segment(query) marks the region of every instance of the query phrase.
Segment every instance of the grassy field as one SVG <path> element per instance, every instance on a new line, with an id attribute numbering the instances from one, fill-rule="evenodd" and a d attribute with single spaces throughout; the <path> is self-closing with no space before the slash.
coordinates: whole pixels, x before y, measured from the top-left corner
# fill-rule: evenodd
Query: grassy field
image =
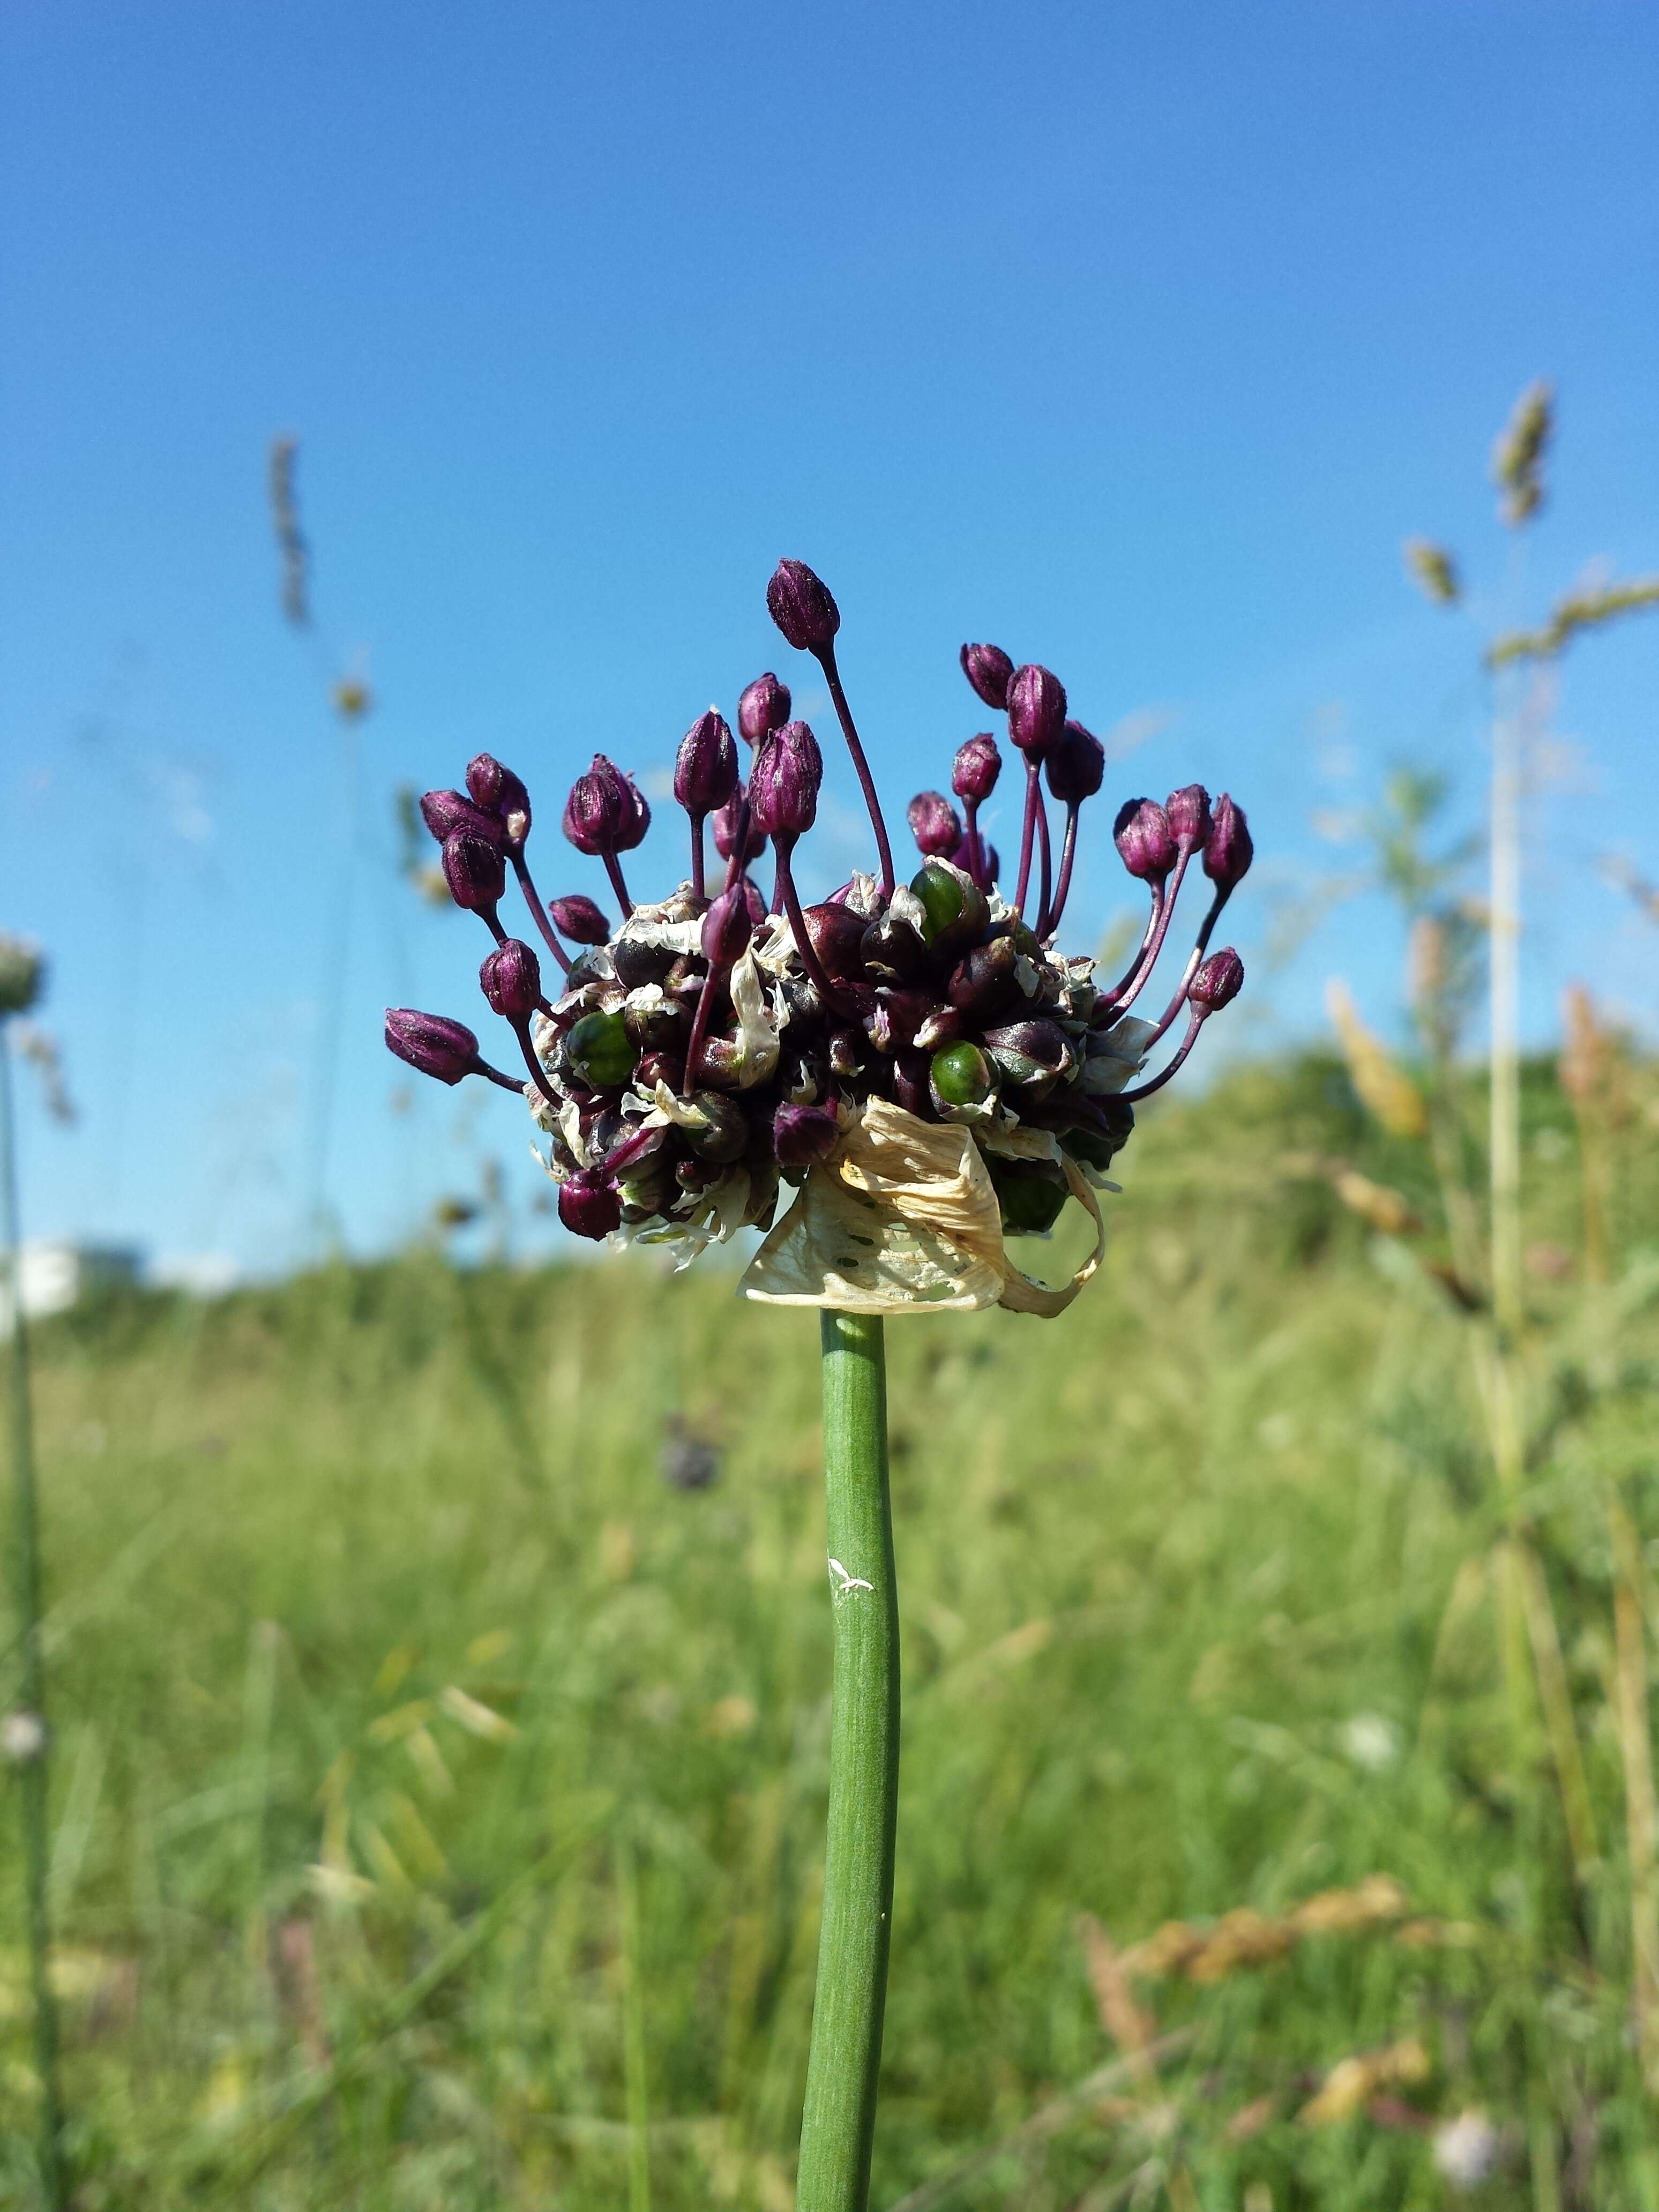
<path id="1" fill-rule="evenodd" d="M 1313 1060 L 1152 1116 L 1129 1152 L 1103 1280 L 1060 1322 L 938 1316 L 890 1328 L 906 1704 L 899 1875 L 874 2203 L 974 2209 L 1431 2207 L 1455 2197 L 1454 2119 L 1484 2113 L 1493 2170 L 1468 2203 L 1659 2207 L 1653 2000 L 1631 1965 L 1644 1916 L 1642 1623 L 1659 1525 L 1659 1200 L 1638 1127 L 1617 1164 L 1611 1282 L 1579 1281 L 1580 1190 L 1573 1118 L 1543 1068 L 1529 1074 L 1526 1491 L 1499 1509 L 1476 1383 L 1485 1334 L 1399 1238 L 1379 1237 L 1341 1207 L 1316 1163 L 1346 1159 L 1427 1206 L 1418 1154 L 1367 1132 L 1340 1066 Z M 53 1323 L 36 1339 L 58 1746 L 52 1870 L 80 2205 L 88 2207 L 787 2209 L 809 2024 L 826 1766 L 829 1610 L 818 1492 L 815 1319 L 736 1304 L 728 1272 L 666 1279 L 642 1263 L 461 1273 L 427 1254 L 202 1305 L 134 1298 Z M 29 2204 L 31 2112 L 15 1818 L 0 1842 L 0 2197 Z M 676 1421 L 720 1445 L 714 1485 L 677 1489 L 662 1472 Z"/>

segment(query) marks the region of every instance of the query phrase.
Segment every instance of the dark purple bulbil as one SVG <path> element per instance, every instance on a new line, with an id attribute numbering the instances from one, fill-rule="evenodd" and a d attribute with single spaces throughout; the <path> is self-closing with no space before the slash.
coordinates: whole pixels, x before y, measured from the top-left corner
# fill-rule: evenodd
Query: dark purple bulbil
<path id="1" fill-rule="evenodd" d="M 617 1190 L 596 1170 L 580 1170 L 568 1176 L 560 1185 L 557 1205 L 562 1224 L 572 1233 L 592 1241 L 601 1241 L 621 1224 L 622 1203 Z"/>
<path id="2" fill-rule="evenodd" d="M 854 875 L 827 900 L 805 907 L 794 879 L 798 844 L 815 824 L 825 764 L 817 739 L 770 671 L 744 687 L 735 730 L 754 750 L 745 789 L 732 728 L 713 706 L 686 732 L 675 763 L 674 798 L 691 820 L 691 876 L 658 905 L 635 906 L 618 862 L 645 838 L 651 813 L 637 783 L 602 753 L 569 789 L 562 823 L 570 844 L 603 865 L 623 914 L 619 926 L 580 891 L 541 902 L 525 861 L 532 802 L 523 781 L 487 752 L 472 758 L 463 791 L 428 792 L 421 803 L 455 902 L 482 915 L 496 941 L 479 971 L 486 1002 L 514 1026 L 530 1082 L 489 1065 L 471 1030 L 445 1018 L 400 1008 L 386 1013 L 386 1044 L 404 1061 L 448 1085 L 474 1073 L 527 1098 L 547 1141 L 563 1226 L 588 1239 L 653 1226 L 771 1222 L 781 1176 L 798 1180 L 834 1158 L 848 1121 L 878 1097 L 926 1120 L 957 1119 L 980 1144 L 987 1125 L 1048 1133 L 1071 1158 L 1097 1172 L 1130 1133 L 1135 1103 L 1170 1079 L 1207 1019 L 1238 994 L 1243 968 L 1231 946 L 1205 957 L 1217 916 L 1252 861 L 1243 811 L 1196 785 L 1122 807 L 1112 831 L 1125 867 L 1150 890 L 1151 918 L 1127 974 L 1110 990 L 1054 949 L 1079 851 L 1079 817 L 1103 783 L 1104 749 L 1068 712 L 1060 678 L 986 644 L 964 646 L 961 663 L 976 696 L 1006 713 L 1011 739 L 1024 757 L 1020 883 L 1012 906 L 998 895 L 999 860 L 979 824 L 1002 767 L 996 740 L 981 732 L 956 751 L 950 789 L 921 792 L 906 811 L 924 863 L 907 887 L 896 881 L 878 799 L 836 664 L 840 616 L 829 589 L 803 562 L 784 561 L 770 580 L 767 605 L 788 643 L 817 656 L 872 818 L 880 873 Z M 1090 1080 L 1122 1065 L 1111 1033 L 1157 968 L 1184 876 L 1196 854 L 1212 886 L 1212 902 L 1174 998 L 1137 1053 L 1186 1012 L 1186 1034 L 1157 1074 L 1131 1090 L 1099 1096 Z M 510 866 L 546 951 L 505 933 L 497 915 Z M 1007 1228 L 1047 1226 L 1052 1209 L 1006 1203 Z M 711 819 L 723 872 L 704 888 L 704 821 Z M 1066 813 L 1057 871 L 1043 789 Z M 771 902 L 751 871 L 771 843 Z M 546 956 L 565 971 L 550 1003 L 542 980 Z M 1025 915 L 1029 882 L 1040 882 L 1035 917 Z M 1006 1182 L 1006 1158 L 985 1152 Z"/>
<path id="3" fill-rule="evenodd" d="M 926 857 L 943 856 L 952 860 L 963 841 L 963 823 L 948 799 L 938 791 L 925 791 L 913 798 L 907 809 L 907 819 L 919 850 Z"/>
<path id="4" fill-rule="evenodd" d="M 837 1118 L 832 1108 L 785 1103 L 778 1108 L 774 1121 L 774 1147 L 778 1166 L 786 1172 L 804 1170 L 830 1157 L 839 1136 Z"/>

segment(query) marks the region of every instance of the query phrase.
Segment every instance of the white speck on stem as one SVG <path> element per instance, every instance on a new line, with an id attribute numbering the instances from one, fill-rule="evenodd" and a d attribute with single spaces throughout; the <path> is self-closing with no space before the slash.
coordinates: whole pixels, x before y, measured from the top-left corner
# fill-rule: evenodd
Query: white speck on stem
<path id="1" fill-rule="evenodd" d="M 837 1598 L 846 1595 L 854 1589 L 873 1590 L 873 1586 L 869 1581 L 852 1576 L 838 1559 L 830 1557 L 827 1562 L 828 1570 L 835 1583 L 833 1594 Z"/>

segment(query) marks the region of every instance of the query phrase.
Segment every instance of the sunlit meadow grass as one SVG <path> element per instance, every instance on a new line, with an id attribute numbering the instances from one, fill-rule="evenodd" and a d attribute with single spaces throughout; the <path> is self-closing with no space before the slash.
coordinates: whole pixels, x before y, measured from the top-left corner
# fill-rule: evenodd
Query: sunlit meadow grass
<path id="1" fill-rule="evenodd" d="M 826 1777 L 830 1618 L 821 1519 L 817 1319 L 742 1306 L 717 1272 L 668 1281 L 641 1263 L 464 1274 L 422 1255 L 201 1306 L 136 1300 L 51 1325 L 37 1339 L 58 1758 L 53 1865 L 74 2151 L 84 2207 L 787 2207 L 806 2050 Z M 1503 1703 L 1489 1558 L 1497 1528 L 1457 1310 L 1284 1158 L 1339 1154 L 1408 1184 L 1412 1164 L 1366 1139 L 1339 1072 L 1311 1061 L 1284 1077 L 1241 1074 L 1200 1103 L 1147 1118 L 1098 1288 L 1053 1325 L 996 1313 L 901 1322 L 889 1332 L 906 1702 L 898 1885 L 874 2200 L 958 2208 L 1425 2206 L 1445 2201 L 1430 2129 L 1479 2106 L 1500 2130 L 1503 2163 L 1475 2203 L 1528 2203 L 1528 2130 L 1554 2130 L 1565 2203 L 1659 2204 L 1658 2175 L 1631 2034 L 1628 1892 L 1602 1487 L 1612 1476 L 1652 1529 L 1659 1273 L 1640 1253 L 1659 1221 L 1651 1187 L 1626 1182 L 1620 1283 L 1589 1309 L 1574 1285 L 1538 1279 L 1533 1512 L 1589 1759 L 1601 1858 L 1575 1893 L 1548 1767 L 1518 1765 Z M 1197 1986 L 1176 1975 L 1127 1984 L 1149 2032 L 1191 2037 L 1060 2109 L 1060 2094 L 1126 2052 L 1091 1984 L 1079 1916 L 1092 1915 L 1116 1947 L 1243 1906 L 1269 1915 L 1385 1872 L 1430 1926 L 1320 1934 Z M 0 2194 L 28 2203 L 30 2099 L 13 1820 L 3 1835 Z M 1578 1231 L 1571 1115 L 1541 1075 L 1529 1087 L 1529 1237 L 1572 1249 Z M 659 1462 L 671 1416 L 722 1442 L 721 1480 L 699 1493 L 668 1487 Z M 1307 2110 L 1340 2061 L 1394 2048 L 1357 2099 Z"/>

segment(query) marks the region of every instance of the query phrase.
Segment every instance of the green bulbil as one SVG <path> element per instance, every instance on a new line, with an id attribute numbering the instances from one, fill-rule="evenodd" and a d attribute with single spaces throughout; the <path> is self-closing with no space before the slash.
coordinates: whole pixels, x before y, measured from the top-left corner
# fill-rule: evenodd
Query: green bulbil
<path id="1" fill-rule="evenodd" d="M 919 870 L 908 887 L 922 903 L 927 916 L 922 933 L 927 942 L 931 945 L 962 918 L 965 894 L 963 883 L 957 876 L 942 867 L 928 865 Z"/>
<path id="2" fill-rule="evenodd" d="M 573 1026 L 566 1040 L 566 1054 L 577 1074 L 595 1090 L 608 1090 L 624 1085 L 634 1068 L 638 1054 L 629 1037 L 622 1012 L 593 1012 L 582 1016 Z"/>
<path id="3" fill-rule="evenodd" d="M 945 1107 L 963 1107 L 981 1104 L 989 1097 L 994 1087 L 994 1073 L 987 1055 L 974 1043 L 964 1040 L 945 1046 L 933 1054 L 930 1070 L 932 1085 L 938 1100 Z"/>
<path id="4" fill-rule="evenodd" d="M 993 1168 L 993 1178 L 1000 1204 L 1003 1231 L 1010 1235 L 1042 1234 L 1051 1229 L 1064 1207 L 1068 1194 L 1063 1179 L 1038 1169 L 998 1166 Z"/>

